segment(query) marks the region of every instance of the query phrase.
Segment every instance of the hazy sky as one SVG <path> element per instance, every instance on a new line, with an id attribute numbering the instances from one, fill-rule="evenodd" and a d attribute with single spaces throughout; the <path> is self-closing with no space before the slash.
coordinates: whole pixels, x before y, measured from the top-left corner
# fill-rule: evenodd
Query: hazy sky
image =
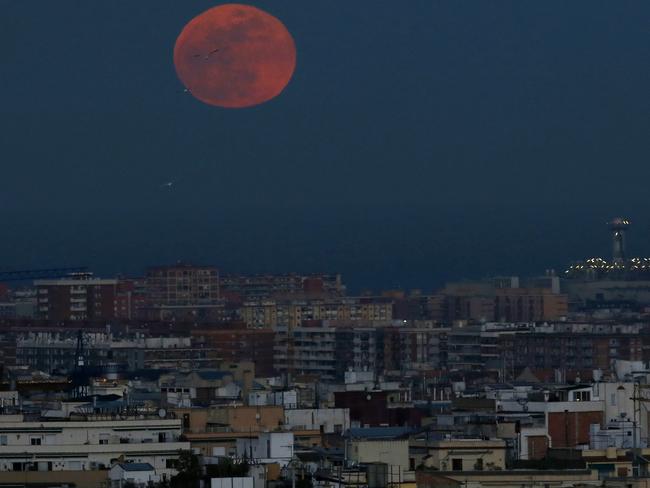
<path id="1" fill-rule="evenodd" d="M 650 167 L 650 1 L 395 0 L 273 0 L 250 2 L 280 18 L 294 36 L 298 51 L 297 71 L 283 95 L 252 110 L 226 110 L 204 105 L 182 91 L 171 60 L 175 38 L 188 20 L 216 3 L 204 1 L 153 0 L 71 1 L 0 0 L 0 162 L 0 214 L 5 225 L 0 247 L 0 266 L 15 268 L 85 263 L 105 275 L 117 272 L 138 273 L 145 265 L 181 260 L 216 264 L 227 271 L 339 271 L 356 287 L 404 286 L 429 288 L 448 278 L 468 278 L 500 273 L 535 273 L 589 254 L 610 255 L 604 222 L 619 213 L 632 218 L 631 252 L 650 255 Z M 172 190 L 160 185 L 175 180 Z"/>

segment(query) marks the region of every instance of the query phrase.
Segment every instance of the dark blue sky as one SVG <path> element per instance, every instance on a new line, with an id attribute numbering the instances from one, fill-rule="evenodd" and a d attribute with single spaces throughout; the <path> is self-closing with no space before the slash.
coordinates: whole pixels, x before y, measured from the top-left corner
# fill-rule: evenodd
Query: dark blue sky
<path id="1" fill-rule="evenodd" d="M 259 1 L 251 3 L 279 17 L 293 34 L 298 50 L 297 71 L 284 94 L 257 108 L 232 111 L 207 106 L 182 93 L 171 62 L 174 40 L 186 22 L 215 3 L 204 1 L 70 1 L 0 0 L 0 162 L 0 209 L 4 230 L 0 246 L 0 265 L 13 268 L 86 263 L 103 274 L 139 272 L 146 265 L 177 260 L 214 263 L 228 271 L 340 271 L 354 287 L 432 287 L 447 279 L 477 277 L 500 273 L 536 273 L 588 254 L 610 255 L 604 221 L 620 213 L 634 220 L 629 243 L 634 254 L 650 254 L 650 209 L 648 205 L 650 137 L 650 1 L 411 0 L 403 2 L 376 0 Z M 159 186 L 168 180 L 177 182 L 170 192 Z"/>

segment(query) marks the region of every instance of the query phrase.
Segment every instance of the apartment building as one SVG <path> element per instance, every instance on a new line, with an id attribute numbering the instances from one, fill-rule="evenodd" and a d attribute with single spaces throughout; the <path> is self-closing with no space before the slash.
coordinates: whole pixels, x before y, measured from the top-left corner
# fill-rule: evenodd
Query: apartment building
<path id="1" fill-rule="evenodd" d="M 40 421 L 36 422 L 24 421 L 21 415 L 0 416 L 0 471 L 75 471 L 107 469 L 118 460 L 136 463 L 149 463 L 155 470 L 157 474 L 170 476 L 176 474 L 173 465 L 179 454 L 179 450 L 190 450 L 190 444 L 179 440 L 182 431 L 180 419 L 167 420 L 161 419 L 70 421 Z"/>
<path id="2" fill-rule="evenodd" d="M 74 366 L 75 356 L 78 340 L 76 333 L 40 332 L 24 334 L 16 339 L 16 363 L 34 368 L 42 371 L 51 372 L 58 370 L 69 370 Z M 144 344 L 128 340 L 113 340 L 108 333 L 93 331 L 88 331 L 82 336 L 87 366 L 100 369 L 110 364 L 120 364 L 126 369 L 142 369 L 144 365 Z"/>
<path id="3" fill-rule="evenodd" d="M 555 293 L 552 288 L 506 288 L 495 290 L 494 307 L 494 319 L 500 322 L 530 322 L 558 320 L 568 315 L 568 299 L 567 295 Z"/>
<path id="4" fill-rule="evenodd" d="M 600 369 L 604 371 L 610 371 L 613 360 L 647 361 L 648 350 L 647 346 L 650 342 L 650 331 L 643 330 L 636 334 L 616 333 L 566 332 L 545 332 L 508 334 L 501 337 L 501 347 L 503 351 L 504 362 L 517 370 L 527 367 L 542 369 L 587 370 Z"/>
<path id="5" fill-rule="evenodd" d="M 255 327 L 274 328 L 278 326 L 292 328 L 300 326 L 305 321 L 325 320 L 336 321 L 364 321 L 393 320 L 393 299 L 386 297 L 341 297 L 339 298 L 317 299 L 261 300 L 244 302 L 242 309 L 242 318 L 248 327 Z"/>
<path id="6" fill-rule="evenodd" d="M 254 301 L 290 295 L 295 296 L 344 296 L 345 288 L 340 274 L 327 274 L 305 275 L 298 274 L 264 275 L 249 275 L 234 274 L 222 276 L 221 283 L 223 294 L 246 301 Z"/>
<path id="7" fill-rule="evenodd" d="M 466 283 L 450 283 L 440 292 L 444 298 L 444 321 L 451 322 L 461 320 L 483 322 L 489 321 L 508 322 L 536 322 L 560 320 L 568 315 L 568 295 L 559 293 L 554 281 L 547 288 L 519 287 L 519 281 L 511 277 L 507 279 L 495 280 L 488 282 Z"/>
<path id="8" fill-rule="evenodd" d="M 294 374 L 313 375 L 320 377 L 322 381 L 332 381 L 343 378 L 348 369 L 374 371 L 381 367 L 377 360 L 380 359 L 377 329 L 369 327 L 338 327 L 319 323 L 318 325 L 294 328 L 286 335 L 282 334 L 278 336 L 278 341 L 275 348 L 275 361 L 276 369 L 280 372 L 290 372 Z"/>
<path id="9" fill-rule="evenodd" d="M 280 372 L 288 371 L 297 374 L 317 375 L 324 381 L 342 380 L 348 370 L 367 371 L 379 374 L 389 371 L 404 371 L 434 369 L 446 363 L 446 334 L 448 329 L 438 327 L 430 322 L 411 324 L 393 321 L 356 321 L 311 321 L 287 331 L 281 331 L 276 335 L 275 362 L 276 369 Z"/>
<path id="10" fill-rule="evenodd" d="M 255 365 L 255 371 L 260 376 L 272 376 L 274 372 L 274 364 L 273 360 L 275 332 L 269 329 L 255 329 L 227 327 L 229 328 L 197 329 L 191 331 L 192 343 L 194 347 L 212 349 L 216 356 L 227 362 L 252 361 Z"/>
<path id="11" fill-rule="evenodd" d="M 216 267 L 208 266 L 200 266 L 180 263 L 175 265 L 151 267 L 146 271 L 145 290 L 147 302 L 152 306 L 182 306 L 215 303 L 219 298 L 220 294 L 219 273 Z"/>
<path id="12" fill-rule="evenodd" d="M 34 285 L 37 291 L 37 313 L 39 318 L 50 321 L 97 321 L 114 319 L 116 312 L 116 296 L 118 279 L 102 279 L 96 278 L 90 273 L 77 273 L 61 279 L 35 280 Z"/>
<path id="13" fill-rule="evenodd" d="M 429 321 L 417 321 L 397 327 L 393 326 L 383 328 L 383 354 L 384 362 L 383 366 L 386 371 L 414 371 L 434 369 L 444 366 L 447 362 L 447 337 L 449 328 L 439 326 Z"/>

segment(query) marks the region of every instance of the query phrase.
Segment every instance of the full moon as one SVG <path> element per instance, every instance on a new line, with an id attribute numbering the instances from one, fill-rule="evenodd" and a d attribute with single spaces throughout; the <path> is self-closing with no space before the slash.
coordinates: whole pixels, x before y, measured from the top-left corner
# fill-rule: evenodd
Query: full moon
<path id="1" fill-rule="evenodd" d="M 180 80 L 191 94 L 204 103 L 225 108 L 241 108 L 254 106 L 272 99 L 282 92 L 292 77 L 296 63 L 296 52 L 294 40 L 282 22 L 273 16 L 255 7 L 238 4 L 225 4 L 211 8 L 191 20 L 183 29 L 176 41 L 173 54 L 175 69 Z"/>

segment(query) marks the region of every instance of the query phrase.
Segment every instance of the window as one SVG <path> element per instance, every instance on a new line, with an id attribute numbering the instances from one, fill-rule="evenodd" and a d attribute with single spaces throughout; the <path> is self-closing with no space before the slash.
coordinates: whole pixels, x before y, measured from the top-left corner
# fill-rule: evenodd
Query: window
<path id="1" fill-rule="evenodd" d="M 7 436 L 5 435 L 0 435 L 0 445 L 5 446 L 6 446 L 8 441 L 7 440 Z"/>
<path id="2" fill-rule="evenodd" d="M 589 391 L 579 391 L 574 393 L 574 401 L 590 401 L 591 399 L 591 392 Z"/>
<path id="3" fill-rule="evenodd" d="M 456 458 L 452 459 L 452 470 L 455 471 L 462 471 L 462 458 Z"/>
<path id="4" fill-rule="evenodd" d="M 33 437 L 32 437 L 30 441 L 31 441 L 31 445 L 41 445 L 41 438 Z"/>
<path id="5" fill-rule="evenodd" d="M 479 471 L 483 470 L 483 460 L 482 458 L 478 458 L 475 463 L 475 467 L 474 465 L 475 470 L 479 470 Z"/>

